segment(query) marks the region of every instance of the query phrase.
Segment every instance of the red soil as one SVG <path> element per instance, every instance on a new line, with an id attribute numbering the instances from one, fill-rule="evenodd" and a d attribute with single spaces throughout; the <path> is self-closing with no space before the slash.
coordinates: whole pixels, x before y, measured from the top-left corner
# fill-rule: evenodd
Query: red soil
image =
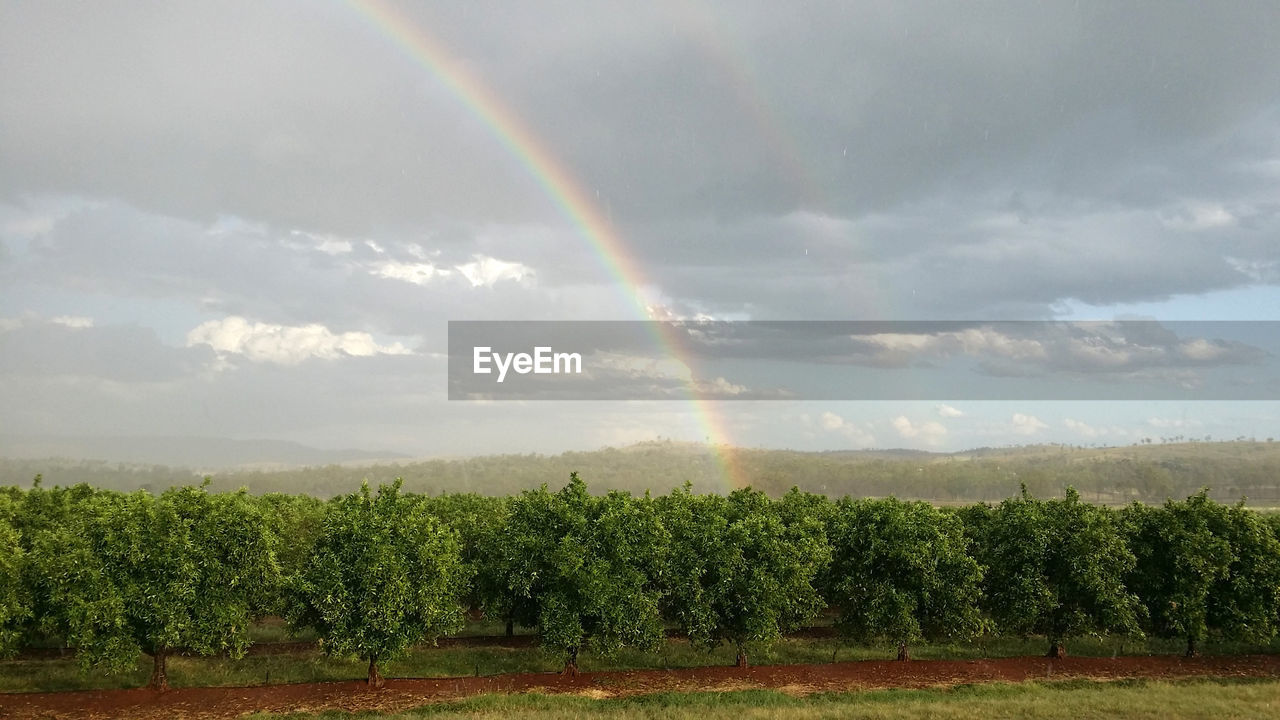
<path id="1" fill-rule="evenodd" d="M 521 649 L 537 646 L 537 636 L 533 634 L 519 634 L 514 636 L 498 635 L 449 636 L 437 638 L 434 647 L 459 647 L 463 648 L 490 647 L 509 649 Z M 275 642 L 255 642 L 248 647 L 247 654 L 256 656 L 294 654 L 316 651 L 319 647 L 317 641 L 279 641 Z M 16 660 L 42 660 L 75 658 L 75 650 L 70 648 L 27 648 L 17 654 Z M 801 628 L 788 634 L 788 638 L 836 638 L 835 628 L 830 626 L 818 626 Z M 685 638 L 684 633 L 670 628 L 666 633 L 668 638 L 676 639 Z M 179 655 L 188 654 L 183 649 L 177 649 L 173 653 Z"/>
<path id="2" fill-rule="evenodd" d="M 383 690 L 370 691 L 362 681 L 227 688 L 181 688 L 162 693 L 143 689 L 0 695 L 0 718 L 233 718 L 252 711 L 400 710 L 438 701 L 486 693 L 573 693 L 602 698 L 672 690 L 726 690 L 772 688 L 798 694 L 822 691 L 882 688 L 920 688 L 984 682 L 1074 678 L 1116 679 L 1203 676 L 1226 677 L 1280 677 L 1280 655 L 1185 658 L 1173 656 L 1049 659 L 1034 657 L 965 661 L 869 661 L 825 664 L 764 666 L 741 669 L 725 666 L 672 670 L 584 672 L 575 677 L 546 673 L 512 674 L 478 678 L 390 679 Z"/>

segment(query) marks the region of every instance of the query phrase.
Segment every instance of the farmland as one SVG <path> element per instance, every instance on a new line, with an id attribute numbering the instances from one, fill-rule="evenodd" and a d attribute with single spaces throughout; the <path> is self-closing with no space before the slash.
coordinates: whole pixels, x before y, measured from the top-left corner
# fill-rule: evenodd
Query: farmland
<path id="1" fill-rule="evenodd" d="M 1275 516 L 1215 501 L 1206 491 L 1160 505 L 1109 507 L 1086 502 L 1071 488 L 1058 498 L 1040 499 L 1027 489 L 999 503 L 946 507 L 894 499 L 829 498 L 795 489 L 776 498 L 747 488 L 724 495 L 696 493 L 689 484 L 658 497 L 617 491 L 595 494 L 575 472 L 566 485 L 499 498 L 467 494 L 417 495 L 398 482 L 323 500 L 305 496 L 214 492 L 206 485 L 123 493 L 85 486 L 9 488 L 0 493 L 0 539 L 7 545 L 0 597 L 0 637 L 12 658 L 0 664 L 0 691 L 37 703 L 40 692 L 259 686 L 265 699 L 305 684 L 362 681 L 364 688 L 389 690 L 371 708 L 420 683 L 473 683 L 460 692 L 414 691 L 395 707 L 500 689 L 594 692 L 604 683 L 604 696 L 692 690 L 711 672 L 710 688 L 783 687 L 800 682 L 776 679 L 792 666 L 822 693 L 870 687 L 926 687 L 998 680 L 1280 675 L 1274 658 L 1280 621 L 1280 543 Z"/>

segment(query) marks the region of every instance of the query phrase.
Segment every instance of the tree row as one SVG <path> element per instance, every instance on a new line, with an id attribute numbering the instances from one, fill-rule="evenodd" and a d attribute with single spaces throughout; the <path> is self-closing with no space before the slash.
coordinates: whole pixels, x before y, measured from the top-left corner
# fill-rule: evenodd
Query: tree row
<path id="1" fill-rule="evenodd" d="M 1069 638 L 1116 633 L 1184 639 L 1190 656 L 1211 636 L 1267 642 L 1280 629 L 1280 524 L 1275 517 L 1213 502 L 1205 492 L 1159 506 L 1132 505 L 1119 511 L 1084 503 L 1072 489 L 1059 499 L 1037 499 L 1024 492 L 999 504 L 950 509 L 892 499 L 838 499 L 793 490 L 777 500 L 748 488 L 723 496 L 678 489 L 659 498 L 616 492 L 594 496 L 576 474 L 557 492 L 544 487 L 504 499 L 465 494 L 426 496 L 403 493 L 399 482 L 323 501 L 303 496 L 212 493 L 205 487 L 174 488 L 159 495 L 72 488 L 0 488 L 0 653 L 52 642 L 75 649 L 83 668 L 132 669 L 141 652 L 153 658 L 152 686 L 167 688 L 166 659 L 176 651 L 240 656 L 248 649 L 250 625 L 263 616 L 282 615 L 294 630 L 314 630 L 325 653 L 367 660 L 369 683 L 381 685 L 380 665 L 412 647 L 460 630 L 469 611 L 537 630 L 540 644 L 574 674 L 581 651 L 612 653 L 623 647 L 653 649 L 673 627 L 699 647 L 734 646 L 738 664 L 830 609 L 842 638 L 897 646 L 899 659 L 908 660 L 912 643 L 970 639 L 985 632 L 1045 637 L 1051 656 L 1063 656 Z"/>

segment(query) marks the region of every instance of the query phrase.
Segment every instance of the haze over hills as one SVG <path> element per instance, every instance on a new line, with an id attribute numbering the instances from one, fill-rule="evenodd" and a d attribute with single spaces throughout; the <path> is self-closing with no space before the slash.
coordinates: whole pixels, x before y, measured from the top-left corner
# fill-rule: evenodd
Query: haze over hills
<path id="1" fill-rule="evenodd" d="M 893 496 L 944 503 L 996 501 L 1018 493 L 1023 485 L 1038 496 L 1058 495 L 1071 485 L 1091 501 L 1115 504 L 1183 497 L 1207 486 L 1216 499 L 1233 502 L 1245 497 L 1251 505 L 1280 507 L 1280 443 L 1237 440 L 1228 442 L 1177 442 L 1094 448 L 1057 445 L 1032 445 L 942 453 L 911 450 L 870 450 L 815 452 L 717 447 L 691 443 L 663 441 L 555 455 L 513 454 L 451 459 L 387 459 L 266 468 L 234 468 L 210 472 L 213 489 L 230 491 L 244 486 L 254 493 L 281 492 L 331 496 L 356 490 L 365 478 L 374 484 L 404 478 L 406 490 L 423 493 L 462 492 L 504 496 L 544 484 L 557 488 L 577 471 L 597 493 L 612 490 L 664 493 L 688 483 L 701 492 L 726 492 L 747 484 L 777 496 L 794 487 L 831 496 Z M 153 491 L 198 481 L 205 472 L 156 464 L 59 459 L 0 459 L 0 485 L 28 485 L 38 472 L 47 484 L 67 485 L 82 482 L 118 490 L 145 488 Z"/>
<path id="2" fill-rule="evenodd" d="M 319 449 L 294 442 L 281 440 L 182 436 L 29 436 L 0 435 L 0 456 L 15 459 L 68 458 L 120 463 L 169 466 L 209 471 L 252 467 L 279 468 L 347 463 L 397 460 L 409 457 L 400 453 L 354 449 Z"/>

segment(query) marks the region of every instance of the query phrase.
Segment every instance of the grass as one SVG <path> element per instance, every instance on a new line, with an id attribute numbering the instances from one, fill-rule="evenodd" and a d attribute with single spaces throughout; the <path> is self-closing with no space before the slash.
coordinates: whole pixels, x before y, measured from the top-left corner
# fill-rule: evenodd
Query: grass
<path id="1" fill-rule="evenodd" d="M 774 691 L 666 693 L 602 700 L 563 695 L 491 695 L 427 706 L 396 714 L 329 712 L 317 714 L 251 715 L 252 720 L 352 719 L 409 720 L 414 718 L 483 720 L 516 717 L 531 720 L 644 720 L 661 718 L 711 720 L 865 718 L 881 720 L 944 717 L 962 720 L 1118 718 L 1136 720 L 1175 718 L 1269 718 L 1280 714 L 1280 681 L 1191 680 L 1187 681 L 1070 681 L 1051 683 L 990 684 L 961 686 L 944 690 L 898 690 L 828 693 L 797 697 Z"/>
<path id="2" fill-rule="evenodd" d="M 298 653 L 248 656 L 237 661 L 222 657 L 172 657 L 167 665 L 173 687 L 234 686 L 363 679 L 368 666 L 357 660 L 326 657 L 316 649 Z M 462 647 L 417 647 L 402 658 L 383 664 L 383 674 L 389 677 L 440 677 L 552 671 L 560 669 L 560 661 L 536 648 Z M 151 670 L 150 658 L 142 656 L 133 670 L 115 675 L 93 670 L 83 674 L 73 658 L 0 661 L 0 692 L 37 692 L 138 687 L 146 684 Z M 680 668 L 733 664 L 735 652 L 725 645 L 710 653 L 691 646 L 687 641 L 669 640 L 653 653 L 626 649 L 609 658 L 587 652 L 579 659 L 582 670 L 621 670 L 643 668 Z M 778 643 L 769 651 L 751 655 L 752 664 L 824 663 L 828 662 L 894 658 L 894 648 L 847 645 L 833 638 L 789 638 Z M 1047 649 L 1044 640 L 993 637 L 967 644 L 923 644 L 911 647 L 913 659 L 961 659 L 1040 655 Z M 1177 641 L 1104 638 L 1076 640 L 1067 644 L 1071 654 L 1085 656 L 1180 654 L 1184 646 Z M 1268 645 L 1206 642 L 1201 649 L 1206 654 L 1280 653 L 1280 639 Z"/>

